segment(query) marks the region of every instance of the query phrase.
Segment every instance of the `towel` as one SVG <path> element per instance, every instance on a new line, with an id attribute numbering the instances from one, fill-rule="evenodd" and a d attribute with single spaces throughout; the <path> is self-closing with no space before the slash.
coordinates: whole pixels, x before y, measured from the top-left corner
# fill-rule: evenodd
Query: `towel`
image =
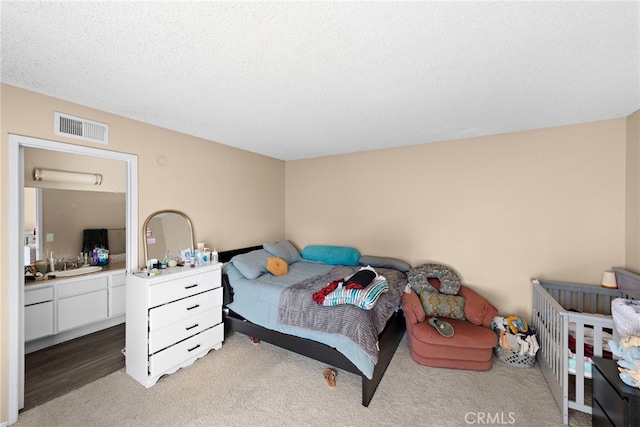
<path id="1" fill-rule="evenodd" d="M 96 247 L 105 249 L 109 250 L 108 241 L 108 229 L 84 229 L 83 232 L 83 241 L 82 252 L 90 254 Z"/>

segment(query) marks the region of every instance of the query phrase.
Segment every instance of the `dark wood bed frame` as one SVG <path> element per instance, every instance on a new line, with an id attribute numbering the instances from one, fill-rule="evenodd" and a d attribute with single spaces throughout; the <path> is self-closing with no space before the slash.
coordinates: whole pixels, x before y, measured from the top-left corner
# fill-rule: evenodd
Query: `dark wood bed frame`
<path id="1" fill-rule="evenodd" d="M 355 365 L 336 349 L 315 341 L 290 335 L 275 331 L 253 324 L 231 310 L 227 309 L 223 313 L 225 328 L 275 345 L 329 365 L 361 376 L 362 380 L 362 406 L 368 406 L 406 330 L 406 326 L 402 310 L 396 311 L 388 321 L 383 331 L 379 336 L 379 344 L 380 350 L 378 360 L 374 370 L 372 379 L 368 379 Z M 246 248 L 222 252 L 219 255 L 219 262 L 227 262 L 235 255 L 262 248 L 262 246 L 255 246 Z"/>

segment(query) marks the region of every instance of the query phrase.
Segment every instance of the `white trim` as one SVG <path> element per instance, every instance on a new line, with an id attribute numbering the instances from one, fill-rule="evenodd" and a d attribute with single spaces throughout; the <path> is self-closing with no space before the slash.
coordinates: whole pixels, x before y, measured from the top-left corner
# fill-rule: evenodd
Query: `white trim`
<path id="1" fill-rule="evenodd" d="M 8 161 L 9 167 L 9 203 L 8 218 L 9 222 L 8 237 L 8 254 L 7 261 L 9 266 L 8 319 L 8 424 L 14 424 L 18 418 L 18 411 L 22 403 L 24 395 L 23 389 L 24 363 L 20 361 L 20 355 L 25 353 L 20 351 L 19 343 L 23 340 L 23 324 L 19 320 L 23 314 L 23 296 L 19 291 L 24 287 L 24 274 L 19 274 L 20 259 L 22 252 L 17 246 L 21 240 L 19 235 L 20 225 L 24 223 L 24 219 L 19 215 L 23 210 L 19 189 L 23 187 L 23 176 L 21 169 L 22 159 L 20 145 L 9 136 L 9 157 Z M 22 375 L 18 374 L 22 370 Z"/>
<path id="2" fill-rule="evenodd" d="M 36 219 L 35 223 L 36 229 L 36 260 L 43 259 L 44 251 L 43 247 L 44 243 L 43 237 L 41 234 L 43 229 L 42 214 L 42 188 L 36 187 Z"/>
<path id="3" fill-rule="evenodd" d="M 22 190 L 24 186 L 24 148 L 27 147 L 125 161 L 127 170 L 126 205 L 126 253 L 127 271 L 136 268 L 138 260 L 138 171 L 136 155 L 94 148 L 17 135 L 9 134 L 8 161 L 9 202 L 8 223 L 9 250 L 8 254 L 9 278 L 8 329 L 8 425 L 17 422 L 19 409 L 23 407 L 24 391 L 24 327 L 23 320 L 24 312 L 23 303 L 24 275 L 21 271 L 23 264 L 22 238 L 20 230 L 24 228 L 24 199 Z"/>

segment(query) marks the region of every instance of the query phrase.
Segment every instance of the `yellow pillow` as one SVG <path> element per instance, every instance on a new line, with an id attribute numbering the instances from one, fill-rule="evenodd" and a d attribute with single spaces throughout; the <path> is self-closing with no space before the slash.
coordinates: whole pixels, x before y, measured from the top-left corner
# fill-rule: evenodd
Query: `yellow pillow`
<path id="1" fill-rule="evenodd" d="M 287 262 L 282 259 L 278 257 L 267 257 L 267 270 L 275 276 L 279 276 L 288 274 L 288 266 Z"/>

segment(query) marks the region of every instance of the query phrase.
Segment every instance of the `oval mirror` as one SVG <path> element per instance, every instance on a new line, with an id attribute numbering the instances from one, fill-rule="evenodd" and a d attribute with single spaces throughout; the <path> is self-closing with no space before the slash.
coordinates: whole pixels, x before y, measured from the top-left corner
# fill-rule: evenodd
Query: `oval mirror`
<path id="1" fill-rule="evenodd" d="M 164 260 L 168 250 L 173 258 L 180 255 L 180 251 L 187 249 L 193 250 L 194 244 L 192 225 L 190 220 L 184 213 L 174 210 L 162 210 L 154 213 L 145 220 L 143 227 L 143 237 L 145 257 L 145 261 L 152 259 Z"/>

